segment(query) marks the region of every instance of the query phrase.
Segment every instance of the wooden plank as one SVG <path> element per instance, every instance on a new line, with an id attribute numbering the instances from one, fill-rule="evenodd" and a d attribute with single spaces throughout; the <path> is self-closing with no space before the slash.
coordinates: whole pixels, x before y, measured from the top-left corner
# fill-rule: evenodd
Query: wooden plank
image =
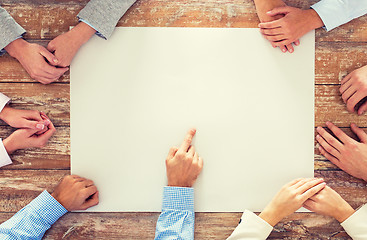
<path id="1" fill-rule="evenodd" d="M 45 112 L 56 126 L 68 126 L 70 122 L 70 88 L 69 84 L 59 84 L 43 85 L 39 83 L 0 83 L 0 91 L 6 95 L 12 98 L 12 107 L 20 109 L 26 109 L 37 110 Z"/>
<path id="2" fill-rule="evenodd" d="M 71 173 L 67 170 L 0 170 L 0 183 L 2 187 L 0 193 L 0 212 L 15 212 L 22 208 L 41 192 L 45 189 L 51 191 L 57 184 L 62 177 Z M 355 178 L 341 171 L 315 171 L 315 176 L 324 178 L 328 185 L 337 191 L 355 208 L 367 202 L 367 187 L 365 182 Z"/>
<path id="3" fill-rule="evenodd" d="M 54 123 L 58 126 L 68 126 L 70 123 L 70 92 L 68 84 L 58 84 L 44 85 L 37 83 L 0 83 L 0 91 L 7 95 L 13 99 L 13 106 L 22 109 L 34 109 L 46 112 Z M 346 107 L 341 98 L 338 85 L 317 85 L 315 92 L 315 122 L 316 126 L 320 125 L 324 126 L 326 121 L 331 121 L 341 127 L 348 127 L 350 123 L 354 122 L 361 127 L 367 127 L 366 116 L 359 116 L 356 114 L 352 114 L 347 111 Z"/>
<path id="4" fill-rule="evenodd" d="M 57 130 L 55 134 L 49 141 L 47 145 L 43 149 L 36 148 L 16 151 L 11 157 L 13 164 L 6 166 L 2 168 L 3 170 L 8 169 L 14 169 L 19 170 L 24 169 L 63 169 L 67 170 L 70 169 L 70 127 L 57 127 Z M 0 137 L 4 139 L 12 133 L 14 129 L 7 127 L 0 127 Z"/>
<path id="5" fill-rule="evenodd" d="M 61 239 L 60 236 L 64 236 L 64 239 L 79 239 L 104 238 L 108 233 L 109 239 L 152 239 L 154 234 L 155 224 L 159 213 L 71 213 L 59 220 L 47 234 L 45 239 Z M 0 172 L 0 182 L 3 187 L 0 193 L 0 223 L 11 217 L 12 213 L 17 211 L 27 204 L 41 192 L 45 188 L 50 191 L 63 176 L 68 174 L 68 171 L 12 171 L 4 170 Z M 338 223 L 333 219 L 311 213 L 298 213 L 290 216 L 285 219 L 275 227 L 270 239 L 300 237 L 308 238 L 313 237 L 325 237 L 329 236 L 347 237 Z M 196 239 L 224 239 L 229 236 L 238 223 L 241 213 L 196 213 Z M 315 173 L 317 177 L 323 177 L 328 184 L 337 191 L 354 207 L 356 207 L 366 202 L 367 198 L 365 182 L 352 178 L 344 173 L 333 171 L 319 171 Z"/>
<path id="6" fill-rule="evenodd" d="M 235 0 L 203 0 L 189 1 L 183 0 L 173 1 L 151 0 L 139 0 L 118 23 L 118 26 L 145 27 L 253 27 L 257 27 L 258 20 L 253 2 L 250 0 L 241 1 Z M 39 0 L 33 4 L 23 1 L 6 1 L 2 5 L 15 19 L 18 23 L 28 30 L 26 38 L 31 39 L 51 39 L 62 33 L 66 32 L 69 27 L 77 23 L 76 15 L 86 3 L 85 1 L 77 3 L 73 1 L 53 1 L 47 2 Z M 367 36 L 366 32 L 367 24 L 367 17 L 363 17 L 353 21 L 330 32 L 321 29 L 317 31 L 317 41 L 367 41 Z M 305 9 L 317 1 L 313 0 L 305 1 L 295 0 L 293 1 L 286 1 L 291 5 L 297 7 L 301 7 Z"/>
<path id="7" fill-rule="evenodd" d="M 349 43 L 327 42 L 316 43 L 315 78 L 315 84 L 339 84 L 341 79 L 354 70 L 367 64 L 367 53 L 365 50 L 366 43 Z M 12 58 L 7 54 L 0 58 L 0 82 L 32 82 L 36 83 L 37 81 L 33 80 L 16 60 Z M 70 70 L 62 77 L 56 83 L 70 83 Z M 47 45 L 48 41 L 44 40 L 31 41 L 43 46 Z"/>

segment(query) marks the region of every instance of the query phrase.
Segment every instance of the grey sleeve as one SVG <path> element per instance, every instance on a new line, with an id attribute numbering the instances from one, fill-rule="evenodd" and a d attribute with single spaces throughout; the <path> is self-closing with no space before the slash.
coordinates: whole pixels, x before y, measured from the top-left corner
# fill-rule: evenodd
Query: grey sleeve
<path id="1" fill-rule="evenodd" d="M 0 55 L 4 52 L 4 48 L 10 43 L 15 40 L 19 38 L 26 32 L 10 15 L 5 9 L 0 7 Z"/>
<path id="2" fill-rule="evenodd" d="M 100 33 L 106 40 L 111 36 L 116 25 L 119 20 L 126 12 L 135 2 L 137 0 L 90 0 L 88 4 L 82 9 L 78 15 L 78 19 L 82 19 L 90 25 L 94 27 L 96 31 Z"/>

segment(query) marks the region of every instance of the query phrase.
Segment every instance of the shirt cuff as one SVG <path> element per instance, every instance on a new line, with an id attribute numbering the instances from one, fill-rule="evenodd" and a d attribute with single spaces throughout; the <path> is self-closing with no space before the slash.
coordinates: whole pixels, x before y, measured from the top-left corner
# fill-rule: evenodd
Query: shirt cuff
<path id="1" fill-rule="evenodd" d="M 49 224 L 51 225 L 55 223 L 58 219 L 68 212 L 62 205 L 45 190 L 36 198 L 31 202 L 28 206 L 36 212 Z"/>
<path id="2" fill-rule="evenodd" d="M 366 221 L 367 217 L 367 204 L 365 205 L 364 205 L 355 212 L 348 218 L 343 222 L 342 221 L 341 225 L 345 230 L 348 234 L 348 235 L 354 239 L 363 239 L 358 237 L 362 236 L 366 237 L 367 235 L 367 225 Z"/>
<path id="3" fill-rule="evenodd" d="M 264 240 L 269 236 L 273 229 L 273 227 L 268 223 L 264 220 L 252 212 L 246 209 L 241 218 L 240 224 L 237 227 L 232 234 L 228 239 L 234 240 L 235 239 L 264 239 Z"/>
<path id="4" fill-rule="evenodd" d="M 82 18 L 78 17 L 79 18 L 79 22 L 83 22 L 88 25 L 95 30 L 96 30 L 96 33 L 95 34 L 100 37 L 106 40 L 106 37 L 104 36 L 99 32 L 98 31 L 95 27 L 86 20 Z"/>
<path id="5" fill-rule="evenodd" d="M 7 152 L 3 143 L 2 139 L 0 139 L 0 167 L 1 167 L 11 164 L 12 162 Z"/>
<path id="6" fill-rule="evenodd" d="M 0 112 L 2 111 L 5 106 L 9 103 L 11 99 L 5 95 L 1 93 L 0 94 Z"/>
<path id="7" fill-rule="evenodd" d="M 325 28 L 327 32 L 341 25 L 350 20 L 346 15 L 345 10 L 344 8 L 339 6 L 340 4 L 328 1 L 322 0 L 324 1 L 320 1 L 310 7 L 315 10 L 323 22 L 324 24 L 324 28 Z"/>
<path id="8" fill-rule="evenodd" d="M 172 210 L 189 211 L 194 212 L 194 189 L 192 188 L 180 187 L 172 187 L 166 186 L 165 188 L 164 186 L 163 196 L 163 200 L 162 209 L 165 210 L 169 209 Z"/>

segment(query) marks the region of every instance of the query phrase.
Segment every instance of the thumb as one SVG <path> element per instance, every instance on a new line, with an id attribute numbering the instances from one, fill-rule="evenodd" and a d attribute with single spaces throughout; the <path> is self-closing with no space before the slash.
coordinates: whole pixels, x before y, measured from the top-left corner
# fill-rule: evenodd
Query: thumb
<path id="1" fill-rule="evenodd" d="M 50 52 L 46 49 L 42 47 L 40 51 L 40 54 L 47 59 L 50 64 L 56 66 L 59 62 L 57 58 Z"/>
<path id="2" fill-rule="evenodd" d="M 267 15 L 271 16 L 275 16 L 281 14 L 287 14 L 294 8 L 287 6 L 283 7 L 274 8 L 273 10 L 267 12 Z"/>
<path id="3" fill-rule="evenodd" d="M 47 47 L 47 50 L 51 52 L 54 52 L 56 50 L 56 46 L 54 45 L 54 41 L 50 41 Z"/>

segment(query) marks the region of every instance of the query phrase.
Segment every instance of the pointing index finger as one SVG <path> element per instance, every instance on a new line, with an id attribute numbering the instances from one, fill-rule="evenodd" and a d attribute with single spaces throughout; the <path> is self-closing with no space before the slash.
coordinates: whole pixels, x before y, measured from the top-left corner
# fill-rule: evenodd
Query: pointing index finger
<path id="1" fill-rule="evenodd" d="M 187 151 L 189 148 L 192 142 L 194 135 L 195 137 L 196 129 L 192 128 L 193 129 L 190 129 L 187 133 L 185 138 L 182 144 L 179 149 L 180 152 L 187 152 Z"/>

